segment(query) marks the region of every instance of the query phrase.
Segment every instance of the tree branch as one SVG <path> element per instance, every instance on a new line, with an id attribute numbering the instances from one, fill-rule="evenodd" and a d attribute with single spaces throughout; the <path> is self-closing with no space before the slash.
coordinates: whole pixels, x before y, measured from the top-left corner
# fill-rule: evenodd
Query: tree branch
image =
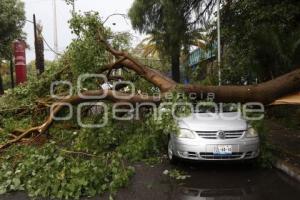
<path id="1" fill-rule="evenodd" d="M 205 86 L 197 84 L 182 85 L 175 82 L 161 73 L 142 64 L 127 54 L 113 49 L 104 39 L 99 40 L 104 44 L 109 52 L 119 59 L 118 61 L 105 67 L 101 71 L 110 70 L 119 67 L 124 67 L 133 71 L 143 78 L 159 88 L 163 97 L 166 92 L 171 92 L 175 90 L 179 92 L 184 92 L 188 94 L 195 93 L 200 98 L 213 92 L 215 96 L 215 101 L 220 102 L 239 102 L 243 103 L 248 102 L 260 102 L 264 104 L 268 104 L 277 99 L 284 96 L 295 92 L 300 91 L 300 69 L 291 72 L 277 78 L 257 85 L 237 86 Z M 150 102 L 160 104 L 161 98 L 156 96 L 136 95 L 132 96 L 123 92 L 108 90 L 92 90 L 83 92 L 82 95 L 89 97 L 94 97 L 93 99 L 82 98 L 82 96 L 73 96 L 58 102 L 59 103 L 69 103 L 73 105 L 76 105 L 82 102 L 86 102 L 104 100 L 108 100 L 112 102 L 126 102 L 135 104 L 138 103 L 148 103 Z M 54 116 L 58 114 L 65 106 L 62 104 L 57 104 L 54 108 L 52 112 L 43 123 L 39 126 L 28 129 L 4 144 L 0 145 L 0 150 L 6 148 L 31 134 L 42 134 L 46 132 L 54 121 Z M 103 97 L 99 97 L 105 93 L 107 94 Z"/>
<path id="2" fill-rule="evenodd" d="M 5 143 L 0 145 L 0 150 L 4 149 L 26 137 L 31 134 L 44 134 L 49 128 L 54 121 L 54 117 L 64 108 L 64 104 L 62 103 L 69 103 L 73 105 L 76 105 L 82 102 L 96 101 L 103 100 L 109 100 L 113 102 L 126 102 L 134 104 L 138 103 L 151 102 L 156 103 L 156 104 L 160 103 L 160 98 L 155 96 L 137 95 L 132 95 L 121 92 L 109 90 L 93 90 L 89 91 L 86 91 L 82 93 L 83 96 L 91 98 L 94 97 L 93 99 L 82 98 L 82 96 L 73 96 L 69 98 L 61 100 L 62 101 L 57 102 L 57 103 L 52 112 L 47 118 L 44 122 L 44 123 L 39 126 L 34 127 L 27 130 L 20 134 L 20 135 Z M 105 97 L 100 97 L 100 96 L 104 96 Z"/>

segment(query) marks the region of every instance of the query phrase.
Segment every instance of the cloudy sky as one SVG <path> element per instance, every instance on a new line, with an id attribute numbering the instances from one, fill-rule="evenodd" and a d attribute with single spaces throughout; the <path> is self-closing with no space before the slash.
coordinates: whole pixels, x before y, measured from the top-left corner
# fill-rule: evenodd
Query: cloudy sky
<path id="1" fill-rule="evenodd" d="M 25 3 L 26 19 L 32 21 L 33 15 L 34 13 L 36 15 L 36 19 L 42 23 L 43 27 L 43 34 L 45 39 L 53 49 L 54 47 L 54 27 L 53 0 L 23 0 Z M 85 12 L 86 11 L 98 11 L 103 19 L 110 15 L 114 13 L 119 13 L 126 14 L 131 6 L 134 0 L 76 0 L 75 7 L 77 11 Z M 58 51 L 62 53 L 71 41 L 73 37 L 71 33 L 68 25 L 68 21 L 71 17 L 70 13 L 72 8 L 65 3 L 64 0 L 56 0 L 58 29 Z M 114 16 L 109 18 L 105 25 L 111 27 L 113 31 L 130 31 L 133 36 L 134 44 L 141 40 L 142 36 L 136 32 L 132 30 L 129 20 L 125 20 L 120 16 Z M 27 21 L 24 30 L 27 34 L 27 41 L 31 48 L 27 52 L 27 63 L 35 58 L 34 53 L 33 28 L 33 24 Z M 48 60 L 53 60 L 55 56 L 53 52 L 45 45 L 45 58 Z"/>

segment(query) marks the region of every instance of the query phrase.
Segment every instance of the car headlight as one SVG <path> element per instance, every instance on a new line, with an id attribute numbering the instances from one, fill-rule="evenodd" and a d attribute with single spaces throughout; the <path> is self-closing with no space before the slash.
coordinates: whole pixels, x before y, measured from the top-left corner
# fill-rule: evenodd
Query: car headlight
<path id="1" fill-rule="evenodd" d="M 194 134 L 191 130 L 185 129 L 180 129 L 179 134 L 176 136 L 179 138 L 184 138 L 195 139 L 195 135 Z"/>
<path id="2" fill-rule="evenodd" d="M 254 128 L 250 127 L 251 128 L 248 128 L 246 135 L 246 137 L 250 138 L 253 137 L 258 137 L 258 133 L 257 132 Z"/>

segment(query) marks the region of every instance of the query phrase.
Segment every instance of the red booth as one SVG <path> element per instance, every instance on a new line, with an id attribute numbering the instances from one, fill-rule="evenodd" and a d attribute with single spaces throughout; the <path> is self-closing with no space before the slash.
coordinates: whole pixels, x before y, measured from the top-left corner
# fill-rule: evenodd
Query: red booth
<path id="1" fill-rule="evenodd" d="M 25 53 L 26 45 L 24 41 L 23 41 L 18 40 L 13 43 L 13 47 L 15 64 L 16 80 L 16 84 L 18 85 L 27 81 L 27 77 L 26 60 L 26 55 Z"/>

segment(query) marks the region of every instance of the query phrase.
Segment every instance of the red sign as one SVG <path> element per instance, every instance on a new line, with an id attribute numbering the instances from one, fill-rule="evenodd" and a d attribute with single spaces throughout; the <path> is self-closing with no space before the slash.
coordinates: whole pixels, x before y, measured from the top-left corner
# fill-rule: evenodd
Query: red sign
<path id="1" fill-rule="evenodd" d="M 18 85 L 27 81 L 27 76 L 26 63 L 26 59 L 25 50 L 26 46 L 24 41 L 20 41 L 18 40 L 13 43 L 14 56 L 15 60 L 15 64 L 16 80 L 16 84 Z"/>

